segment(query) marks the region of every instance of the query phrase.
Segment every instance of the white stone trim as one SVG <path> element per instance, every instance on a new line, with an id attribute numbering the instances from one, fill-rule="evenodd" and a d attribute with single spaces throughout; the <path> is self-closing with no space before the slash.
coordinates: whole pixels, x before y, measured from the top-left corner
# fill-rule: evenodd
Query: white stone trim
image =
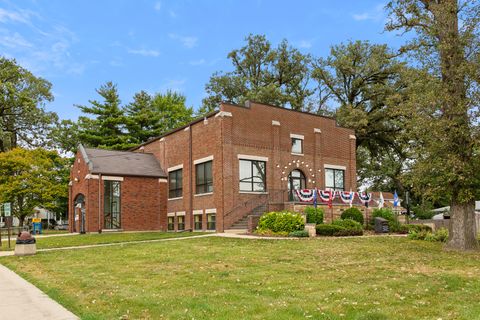
<path id="1" fill-rule="evenodd" d="M 290 134 L 290 138 L 294 138 L 304 140 L 304 135 L 294 134 Z"/>
<path id="2" fill-rule="evenodd" d="M 87 174 L 85 177 L 85 179 L 97 179 L 97 180 L 99 179 L 99 175 Z"/>
<path id="3" fill-rule="evenodd" d="M 349 139 L 356 140 L 356 136 L 354 135 L 349 135 Z"/>
<path id="4" fill-rule="evenodd" d="M 321 133 L 322 132 L 321 129 L 317 128 L 314 128 L 314 133 Z"/>
<path id="5" fill-rule="evenodd" d="M 123 177 L 109 176 L 102 176 L 101 178 L 102 180 L 113 181 L 124 181 L 124 178 Z"/>
<path id="6" fill-rule="evenodd" d="M 266 161 L 266 162 L 268 161 L 268 157 L 256 156 L 250 155 L 238 154 L 237 156 L 239 160 L 249 160 Z"/>
<path id="7" fill-rule="evenodd" d="M 207 214 L 215 213 L 215 215 L 217 211 L 216 208 L 212 208 L 210 209 L 206 209 L 205 212 Z"/>
<path id="8" fill-rule="evenodd" d="M 279 121 L 275 120 L 272 120 L 272 126 L 280 126 L 281 125 Z"/>
<path id="9" fill-rule="evenodd" d="M 167 171 L 168 172 L 174 171 L 179 169 L 183 169 L 183 164 L 178 164 L 180 165 L 173 166 L 168 168 Z"/>
<path id="10" fill-rule="evenodd" d="M 201 210 L 193 210 L 193 215 L 203 215 L 203 210 L 199 209 Z"/>
<path id="11" fill-rule="evenodd" d="M 324 168 L 327 169 L 333 169 L 346 170 L 346 166 L 334 165 L 328 164 L 324 164 Z"/>
<path id="12" fill-rule="evenodd" d="M 185 216 L 186 215 L 185 211 L 178 211 L 180 212 L 176 212 L 176 216 Z"/>
<path id="13" fill-rule="evenodd" d="M 299 156 L 304 156 L 304 154 L 302 153 L 297 153 L 291 152 L 292 155 Z"/>
<path id="14" fill-rule="evenodd" d="M 162 142 L 165 141 L 165 137 L 163 137 L 158 141 Z"/>
<path id="15" fill-rule="evenodd" d="M 174 217 L 175 216 L 175 212 L 169 212 L 168 214 L 167 212 L 167 217 Z"/>
<path id="16" fill-rule="evenodd" d="M 215 116 L 216 117 L 231 117 L 233 116 L 231 112 L 223 111 L 218 112 Z"/>
<path id="17" fill-rule="evenodd" d="M 240 194 L 268 194 L 268 192 L 262 191 L 239 191 Z"/>
<path id="18" fill-rule="evenodd" d="M 194 165 L 195 165 L 209 161 L 213 160 L 215 156 L 211 155 L 209 156 L 195 160 L 194 161 Z"/>
<path id="19" fill-rule="evenodd" d="M 168 201 L 178 200 L 183 199 L 183 196 L 181 197 L 168 198 Z"/>
<path id="20" fill-rule="evenodd" d="M 198 197 L 205 196 L 213 195 L 213 192 L 209 192 L 207 193 L 195 194 L 194 197 Z"/>
<path id="21" fill-rule="evenodd" d="M 168 179 L 164 178 L 159 178 L 158 182 L 159 180 L 159 183 L 167 183 L 168 181 Z"/>

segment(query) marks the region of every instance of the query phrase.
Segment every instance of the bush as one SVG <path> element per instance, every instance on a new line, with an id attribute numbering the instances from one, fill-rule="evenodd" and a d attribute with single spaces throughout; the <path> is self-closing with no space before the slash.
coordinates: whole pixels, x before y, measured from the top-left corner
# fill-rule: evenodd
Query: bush
<path id="1" fill-rule="evenodd" d="M 417 230 L 411 229 L 408 234 L 408 238 L 414 240 L 422 240 L 434 242 L 438 241 L 439 242 L 446 242 L 448 239 L 448 230 L 444 228 L 440 228 L 435 233 L 431 232 L 431 228 L 430 227 L 430 232 L 428 229 L 424 228 L 425 229 Z"/>
<path id="2" fill-rule="evenodd" d="M 294 231 L 289 233 L 288 236 L 291 237 L 309 237 L 309 235 L 308 231 L 303 230 L 301 231 Z"/>
<path id="3" fill-rule="evenodd" d="M 286 211 L 282 211 L 280 212 L 270 212 L 262 215 L 259 221 L 258 228 L 259 230 L 264 231 L 269 230 L 275 233 L 282 232 L 289 233 L 293 231 L 300 231 L 304 229 L 304 221 L 302 217 L 299 213 L 294 213 Z"/>
<path id="4" fill-rule="evenodd" d="M 324 212 L 322 208 L 316 207 L 318 208 L 310 207 L 310 206 L 305 208 L 304 212 L 306 216 L 306 219 L 307 223 L 322 224 L 323 222 L 324 216 Z"/>
<path id="5" fill-rule="evenodd" d="M 406 224 L 408 225 L 404 225 L 407 229 L 408 227 L 408 231 L 417 231 L 415 232 L 425 231 L 432 232 L 432 228 L 430 226 L 419 224 Z"/>
<path id="6" fill-rule="evenodd" d="M 257 229 L 254 233 L 261 236 L 278 237 L 285 237 L 289 236 L 289 233 L 287 232 L 274 232 L 270 230 L 266 229 L 267 230 L 261 230 Z"/>
<path id="7" fill-rule="evenodd" d="M 350 219 L 358 222 L 363 225 L 364 221 L 364 218 L 362 213 L 358 208 L 352 207 L 342 212 L 341 217 L 341 219 Z"/>
<path id="8" fill-rule="evenodd" d="M 417 206 L 413 208 L 413 211 L 416 218 L 421 219 L 432 219 L 432 217 L 436 214 L 433 211 L 425 206 Z"/>
<path id="9" fill-rule="evenodd" d="M 372 215 L 372 224 L 374 224 L 374 221 L 376 217 L 380 217 L 385 219 L 389 221 L 395 221 L 395 216 L 392 210 L 388 208 L 376 208 L 378 209 L 374 209 Z"/>
<path id="10" fill-rule="evenodd" d="M 361 229 L 342 229 L 344 230 L 340 230 L 333 235 L 335 236 L 359 236 L 363 235 L 363 230 Z"/>
<path id="11" fill-rule="evenodd" d="M 334 236 L 337 232 L 345 229 L 344 227 L 336 225 L 330 224 L 319 224 L 316 226 L 316 230 L 317 236 Z"/>
<path id="12" fill-rule="evenodd" d="M 340 226 L 346 229 L 360 230 L 364 230 L 363 229 L 362 225 L 358 222 L 351 219 L 347 219 L 343 220 L 341 219 L 339 219 L 332 222 L 332 225 L 335 225 Z"/>

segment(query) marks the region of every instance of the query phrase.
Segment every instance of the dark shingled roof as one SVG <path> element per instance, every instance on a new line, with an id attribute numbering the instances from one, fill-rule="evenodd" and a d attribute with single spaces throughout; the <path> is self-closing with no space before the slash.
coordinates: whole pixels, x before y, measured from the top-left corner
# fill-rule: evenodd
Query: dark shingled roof
<path id="1" fill-rule="evenodd" d="M 122 151 L 116 151 L 100 149 L 86 148 L 80 146 L 83 156 L 87 162 L 91 173 L 96 174 L 128 176 L 159 177 L 157 178 L 167 177 L 167 176 L 154 155 L 149 153 L 145 153 Z"/>

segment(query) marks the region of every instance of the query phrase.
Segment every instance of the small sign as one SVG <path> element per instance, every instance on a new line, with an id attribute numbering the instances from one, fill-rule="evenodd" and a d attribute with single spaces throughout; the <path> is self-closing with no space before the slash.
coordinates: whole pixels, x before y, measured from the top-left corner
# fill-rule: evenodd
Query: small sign
<path id="1" fill-rule="evenodd" d="M 40 223 L 41 222 L 41 218 L 32 218 L 32 223 Z"/>
<path id="2" fill-rule="evenodd" d="M 3 206 L 3 212 L 5 217 L 7 217 L 11 216 L 11 204 L 9 203 L 4 203 Z"/>

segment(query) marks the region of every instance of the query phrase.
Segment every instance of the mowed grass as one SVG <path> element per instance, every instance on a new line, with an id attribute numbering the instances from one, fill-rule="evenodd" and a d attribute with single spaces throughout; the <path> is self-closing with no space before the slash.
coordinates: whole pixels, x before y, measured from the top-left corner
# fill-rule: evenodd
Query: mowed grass
<path id="1" fill-rule="evenodd" d="M 43 253 L 30 257 L 3 257 L 0 262 L 16 271 L 83 319 L 348 319 L 480 319 L 480 254 L 445 252 L 439 244 L 394 237 L 377 237 L 301 240 L 250 240 L 211 237 L 173 241 Z"/>
<path id="2" fill-rule="evenodd" d="M 36 237 L 37 245 L 37 249 L 42 249 L 57 248 L 101 244 L 151 240 L 199 235 L 206 234 L 204 233 L 196 232 L 192 233 L 190 232 L 178 233 L 156 232 L 112 232 L 110 233 L 104 233 L 100 234 L 96 233 L 77 235 L 71 235 L 47 237 Z M 0 246 L 0 251 L 4 250 L 14 250 L 15 240 L 11 240 L 11 249 L 8 248 L 8 243 L 6 238 L 2 238 L 2 246 Z"/>

